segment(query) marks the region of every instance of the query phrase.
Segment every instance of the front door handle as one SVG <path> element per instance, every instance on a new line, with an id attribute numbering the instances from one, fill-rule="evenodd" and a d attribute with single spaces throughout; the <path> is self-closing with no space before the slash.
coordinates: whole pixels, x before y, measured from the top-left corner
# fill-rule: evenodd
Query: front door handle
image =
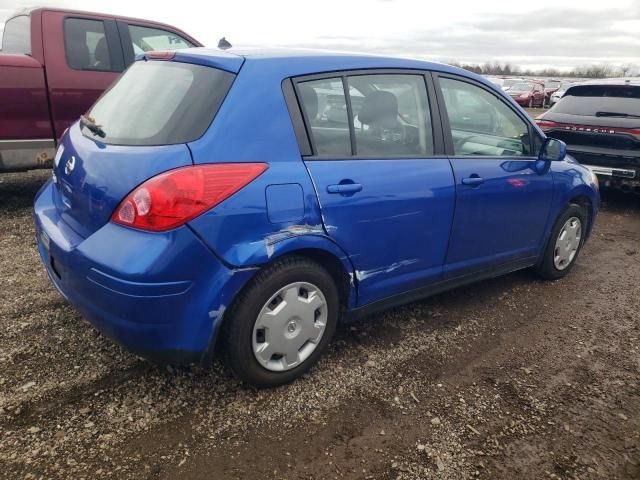
<path id="1" fill-rule="evenodd" d="M 467 178 L 462 179 L 462 184 L 464 185 L 468 185 L 474 187 L 478 186 L 484 183 L 484 179 L 474 174 L 474 175 L 471 176 Z"/>
<path id="2" fill-rule="evenodd" d="M 335 184 L 327 186 L 327 192 L 330 194 L 351 194 L 359 192 L 363 189 L 363 185 L 358 183 L 346 183 L 342 184 Z"/>

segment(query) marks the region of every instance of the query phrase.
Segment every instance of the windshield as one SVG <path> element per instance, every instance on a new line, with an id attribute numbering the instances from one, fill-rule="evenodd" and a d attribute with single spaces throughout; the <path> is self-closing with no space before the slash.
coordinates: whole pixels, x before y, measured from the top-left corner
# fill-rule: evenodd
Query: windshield
<path id="1" fill-rule="evenodd" d="M 512 85 L 509 87 L 509 91 L 529 91 L 532 89 L 533 85 L 529 83 L 519 82 L 521 83 L 516 83 Z"/>
<path id="2" fill-rule="evenodd" d="M 564 95 L 554 108 L 554 113 L 562 113 L 575 115 L 594 116 L 599 112 L 601 117 L 604 113 L 609 116 L 613 116 L 612 114 L 640 115 L 640 86 L 607 85 L 609 86 L 588 85 L 571 87 Z"/>
<path id="3" fill-rule="evenodd" d="M 553 89 L 558 88 L 561 84 L 561 82 L 557 80 L 550 80 L 545 82 L 545 88 L 549 89 Z"/>
<path id="4" fill-rule="evenodd" d="M 168 61 L 138 61 L 133 64 L 110 89 L 105 92 L 86 116 L 93 125 L 82 122 L 82 131 L 85 136 L 107 144 L 130 145 L 164 145 L 190 142 L 202 136 L 210 124 L 230 87 L 235 76 L 228 72 L 204 66 Z"/>

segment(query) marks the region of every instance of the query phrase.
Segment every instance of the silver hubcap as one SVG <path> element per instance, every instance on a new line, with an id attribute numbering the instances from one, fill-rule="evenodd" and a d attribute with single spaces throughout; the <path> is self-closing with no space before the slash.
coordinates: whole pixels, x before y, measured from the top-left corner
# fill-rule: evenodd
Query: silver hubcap
<path id="1" fill-rule="evenodd" d="M 582 231 L 580 218 L 572 217 L 566 221 L 561 230 L 556 241 L 554 252 L 554 265 L 559 270 L 563 270 L 569 266 L 574 259 L 580 244 Z"/>
<path id="2" fill-rule="evenodd" d="M 254 325 L 252 343 L 254 355 L 260 364 L 265 368 L 272 371 L 284 371 L 292 369 L 306 360 L 317 347 L 325 331 L 327 318 L 327 302 L 319 288 L 309 283 L 303 282 L 297 282 L 283 287 L 268 300 L 261 310 Z"/>

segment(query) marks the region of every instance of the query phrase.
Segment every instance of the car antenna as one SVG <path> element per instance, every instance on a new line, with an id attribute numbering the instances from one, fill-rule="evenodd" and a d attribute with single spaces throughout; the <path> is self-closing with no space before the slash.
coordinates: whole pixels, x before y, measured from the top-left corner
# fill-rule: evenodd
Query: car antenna
<path id="1" fill-rule="evenodd" d="M 228 49 L 232 47 L 232 44 L 228 41 L 227 41 L 225 37 L 223 37 L 219 40 L 218 44 L 218 48 L 224 50 Z"/>

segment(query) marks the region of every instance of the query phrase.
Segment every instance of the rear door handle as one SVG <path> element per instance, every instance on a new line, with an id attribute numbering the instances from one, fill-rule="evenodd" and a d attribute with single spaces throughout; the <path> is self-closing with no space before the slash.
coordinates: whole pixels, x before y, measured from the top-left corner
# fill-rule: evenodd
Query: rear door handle
<path id="1" fill-rule="evenodd" d="M 330 194 L 347 194 L 359 192 L 363 189 L 363 185 L 358 183 L 347 183 L 343 184 L 335 184 L 327 186 L 327 192 Z"/>
<path id="2" fill-rule="evenodd" d="M 484 183 L 484 179 L 476 175 L 477 176 L 473 176 L 466 178 L 462 179 L 462 184 L 472 186 L 478 186 Z"/>

